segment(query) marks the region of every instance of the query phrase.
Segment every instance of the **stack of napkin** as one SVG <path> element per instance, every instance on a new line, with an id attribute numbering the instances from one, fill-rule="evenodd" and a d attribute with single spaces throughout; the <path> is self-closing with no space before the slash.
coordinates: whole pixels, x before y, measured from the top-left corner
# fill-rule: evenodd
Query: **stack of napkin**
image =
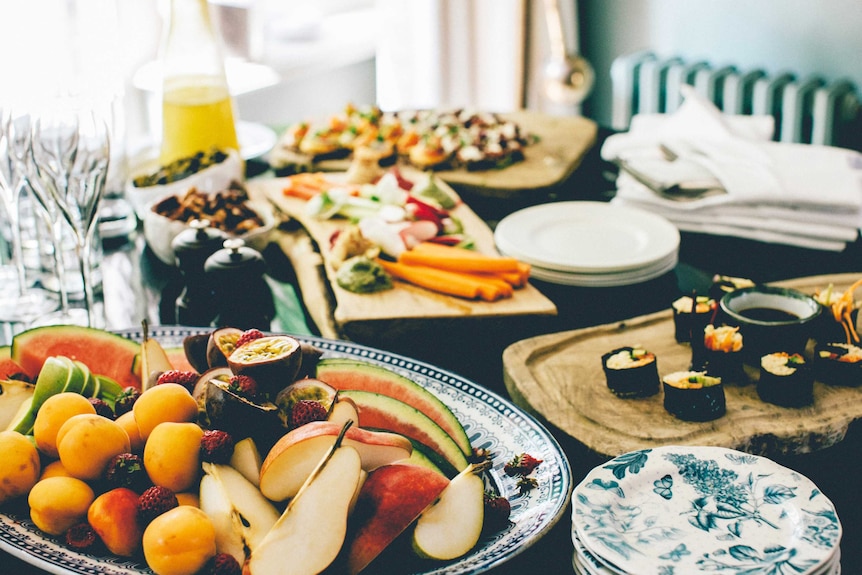
<path id="1" fill-rule="evenodd" d="M 664 216 L 684 231 L 732 236 L 822 250 L 841 251 L 847 243 L 855 241 L 862 226 L 862 156 L 859 152 L 834 147 L 772 142 L 774 124 L 772 116 L 727 116 L 690 87 L 685 85 L 684 102 L 674 114 L 644 114 L 633 117 L 629 132 L 608 136 L 600 152 L 604 159 L 622 165 L 613 202 L 646 209 Z M 712 191 L 702 196 L 661 194 L 655 190 L 675 185 L 686 189 L 702 187 Z"/>

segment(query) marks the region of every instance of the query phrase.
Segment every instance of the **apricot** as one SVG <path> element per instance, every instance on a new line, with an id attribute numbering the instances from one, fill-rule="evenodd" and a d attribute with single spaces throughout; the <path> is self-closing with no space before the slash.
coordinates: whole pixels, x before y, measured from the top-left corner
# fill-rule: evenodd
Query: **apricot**
<path id="1" fill-rule="evenodd" d="M 158 575 L 194 575 L 216 554 L 215 529 L 208 515 L 198 508 L 185 505 L 170 510 L 155 518 L 145 529 L 142 542 L 144 556 L 149 567 Z"/>
<path id="2" fill-rule="evenodd" d="M 72 477 L 63 465 L 61 461 L 59 459 L 52 461 L 43 467 L 39 479 L 41 480 L 50 477 L 55 477 L 59 476 L 64 477 Z"/>
<path id="3" fill-rule="evenodd" d="M 86 518 L 88 509 L 95 497 L 93 490 L 85 481 L 72 477 L 55 476 L 38 481 L 29 492 L 28 501 L 31 519 L 36 526 L 45 533 L 60 536 L 70 527 Z"/>
<path id="4" fill-rule="evenodd" d="M 193 492 L 181 492 L 175 494 L 178 500 L 179 505 L 187 505 L 195 507 L 200 507 L 200 499 L 198 494 Z"/>
<path id="5" fill-rule="evenodd" d="M 97 496 L 88 509 L 87 520 L 109 551 L 116 555 L 127 557 L 135 555 L 141 546 L 143 530 L 138 519 L 138 508 L 139 494 L 127 488 L 116 488 Z"/>
<path id="6" fill-rule="evenodd" d="M 176 493 L 187 490 L 197 483 L 201 469 L 200 458 L 200 447 L 203 431 L 196 423 L 184 422 L 162 422 L 152 430 L 144 448 L 143 461 L 150 479 L 154 484 L 169 488 Z"/>
<path id="7" fill-rule="evenodd" d="M 37 482 L 41 471 L 41 464 L 39 454 L 34 444 L 21 433 L 9 430 L 0 432 L 0 475 L 0 504 L 28 493 Z"/>
<path id="8" fill-rule="evenodd" d="M 96 410 L 89 400 L 82 395 L 72 392 L 64 392 L 49 396 L 38 410 L 34 423 L 33 432 L 36 445 L 41 452 L 47 456 L 56 459 L 58 455 L 57 444 L 57 435 L 62 425 L 74 415 L 85 414 L 95 414 Z"/>
<path id="9" fill-rule="evenodd" d="M 147 389 L 134 403 L 133 410 L 141 437 L 146 441 L 153 430 L 158 424 L 165 422 L 191 422 L 196 420 L 198 413 L 198 404 L 187 389 L 183 385 L 172 383 L 164 383 Z"/>
<path id="10" fill-rule="evenodd" d="M 57 434 L 57 441 L 59 458 L 71 476 L 85 480 L 95 480 L 103 475 L 111 459 L 118 454 L 129 452 L 130 444 L 128 435 L 123 428 L 113 420 L 94 414 L 80 414 L 72 417 L 63 424 Z"/>
<path id="11" fill-rule="evenodd" d="M 142 453 L 145 442 L 140 433 L 133 411 L 129 411 L 116 418 L 116 423 L 122 427 L 128 434 L 130 441 L 131 453 Z"/>

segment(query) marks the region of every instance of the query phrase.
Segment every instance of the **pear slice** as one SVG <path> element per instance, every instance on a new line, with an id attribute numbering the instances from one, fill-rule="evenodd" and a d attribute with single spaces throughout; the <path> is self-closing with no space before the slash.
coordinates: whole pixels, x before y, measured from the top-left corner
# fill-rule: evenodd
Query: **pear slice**
<path id="1" fill-rule="evenodd" d="M 413 548 L 420 557 L 440 560 L 451 560 L 462 556 L 472 549 L 480 539 L 484 518 L 484 483 L 475 466 L 471 464 L 452 479 L 435 503 L 424 511 L 417 520 L 412 539 Z"/>
<path id="2" fill-rule="evenodd" d="M 0 430 L 6 429 L 13 425 L 19 419 L 18 415 L 23 406 L 32 400 L 35 386 L 30 383 L 18 380 L 0 380 Z"/>
<path id="3" fill-rule="evenodd" d="M 264 539 L 251 553 L 247 565 L 249 575 L 267 575 L 285 572 L 285 561 L 289 562 L 291 575 L 315 575 L 327 568 L 337 557 L 344 543 L 347 530 L 347 519 L 363 476 L 360 456 L 356 449 L 348 445 L 344 445 L 339 438 L 321 460 Z"/>
<path id="4" fill-rule="evenodd" d="M 246 479 L 257 487 L 259 487 L 260 481 L 260 472 L 262 464 L 262 457 L 253 438 L 246 437 L 235 444 L 233 453 L 229 462 L 231 466 L 242 474 Z"/>
<path id="5" fill-rule="evenodd" d="M 149 336 L 148 328 L 148 324 L 145 319 L 142 323 L 143 333 L 141 348 L 140 352 L 141 356 L 141 378 L 142 390 L 146 390 L 155 384 L 160 374 L 174 368 L 166 352 L 160 343 Z"/>

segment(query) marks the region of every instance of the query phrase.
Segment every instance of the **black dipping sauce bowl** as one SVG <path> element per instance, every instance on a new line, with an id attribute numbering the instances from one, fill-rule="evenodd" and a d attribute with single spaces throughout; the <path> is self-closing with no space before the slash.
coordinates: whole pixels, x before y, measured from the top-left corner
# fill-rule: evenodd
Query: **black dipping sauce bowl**
<path id="1" fill-rule="evenodd" d="M 719 303 L 721 318 L 729 325 L 738 326 L 743 338 L 743 352 L 746 363 L 759 366 L 760 359 L 763 355 L 774 352 L 803 353 L 809 340 L 813 333 L 817 318 L 821 315 L 822 306 L 812 297 L 794 289 L 768 286 L 755 286 L 734 290 L 723 296 Z"/>

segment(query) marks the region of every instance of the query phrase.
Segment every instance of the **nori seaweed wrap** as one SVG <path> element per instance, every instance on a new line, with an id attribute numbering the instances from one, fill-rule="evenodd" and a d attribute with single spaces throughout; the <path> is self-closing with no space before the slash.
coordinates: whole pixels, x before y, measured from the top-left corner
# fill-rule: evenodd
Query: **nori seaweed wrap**
<path id="1" fill-rule="evenodd" d="M 801 407 L 813 404 L 813 373 L 803 357 L 799 353 L 791 354 L 784 352 L 777 352 L 765 355 L 761 358 L 760 375 L 757 385 L 757 393 L 763 401 L 784 407 Z"/>
<path id="2" fill-rule="evenodd" d="M 705 326 L 710 323 L 717 307 L 717 302 L 707 296 L 683 296 L 672 302 L 672 306 L 676 342 L 685 343 L 692 341 L 692 334 L 700 334 Z"/>
<path id="3" fill-rule="evenodd" d="M 816 345 L 814 353 L 814 363 L 817 379 L 824 384 L 849 387 L 857 387 L 862 385 L 862 348 L 851 344 L 841 343 L 829 343 L 822 345 Z"/>
<path id="4" fill-rule="evenodd" d="M 623 347 L 607 353 L 602 356 L 602 365 L 609 389 L 617 396 L 623 398 L 640 398 L 647 397 L 657 394 L 660 388 L 660 380 L 657 368 L 657 360 L 655 355 L 640 347 Z"/>
<path id="5" fill-rule="evenodd" d="M 687 371 L 681 371 L 666 375 L 662 378 L 664 393 L 664 407 L 669 413 L 682 420 L 696 422 L 702 422 L 714 420 L 726 414 L 726 400 L 723 386 L 720 378 L 709 376 L 705 372 Z"/>
<path id="6" fill-rule="evenodd" d="M 696 346 L 692 343 L 692 370 L 705 370 L 709 375 L 721 378 L 723 383 L 733 383 L 743 385 L 749 382 L 743 366 L 743 337 L 738 327 L 726 326 L 716 326 L 709 324 L 703 329 L 703 346 Z"/>

